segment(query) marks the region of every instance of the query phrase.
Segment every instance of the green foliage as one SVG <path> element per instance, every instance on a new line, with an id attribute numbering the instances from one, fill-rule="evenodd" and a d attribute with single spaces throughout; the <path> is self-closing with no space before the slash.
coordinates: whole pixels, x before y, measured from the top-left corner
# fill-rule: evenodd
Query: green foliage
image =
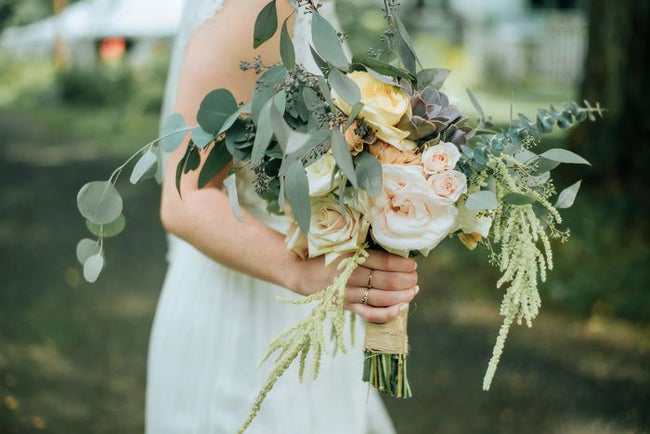
<path id="1" fill-rule="evenodd" d="M 226 89 L 216 89 L 207 94 L 202 101 L 197 116 L 197 120 L 202 129 L 208 133 L 217 134 L 221 129 L 227 119 L 238 110 L 238 106 L 234 97 L 230 91 Z"/>
<path id="2" fill-rule="evenodd" d="M 56 79 L 57 86 L 62 100 L 67 103 L 89 106 L 120 105 L 129 99 L 135 87 L 135 77 L 129 66 L 121 64 L 113 65 L 101 65 L 91 68 L 80 68 L 74 67 L 63 70 L 57 74 Z"/>
<path id="3" fill-rule="evenodd" d="M 498 204 L 498 200 L 496 196 L 493 191 L 487 190 L 476 192 L 469 195 L 465 203 L 465 206 L 467 209 L 476 211 L 493 209 L 497 208 Z"/>
<path id="4" fill-rule="evenodd" d="M 356 83 L 337 69 L 332 69 L 328 76 L 328 81 L 331 87 L 338 94 L 351 106 L 352 106 L 360 102 L 361 95 L 360 90 Z"/>
<path id="5" fill-rule="evenodd" d="M 198 182 L 198 187 L 201 188 L 205 187 L 208 183 L 224 170 L 228 164 L 232 162 L 232 157 L 226 148 L 224 141 L 217 141 L 212 147 L 200 172 Z"/>
<path id="6" fill-rule="evenodd" d="M 256 123 L 261 110 L 264 105 L 276 92 L 275 86 L 276 86 L 283 81 L 287 74 L 287 69 L 282 65 L 277 65 L 264 72 L 258 80 L 252 96 L 251 105 L 251 115 Z"/>
<path id="7" fill-rule="evenodd" d="M 355 159 L 356 165 L 355 171 L 358 182 L 360 188 L 364 190 L 372 197 L 378 196 L 381 192 L 383 184 L 382 168 L 380 163 L 373 155 L 366 151 L 362 151 Z"/>
<path id="8" fill-rule="evenodd" d="M 78 242 L 76 249 L 76 255 L 79 262 L 82 266 L 88 258 L 97 254 L 101 252 L 101 247 L 100 243 L 96 240 L 85 238 Z"/>
<path id="9" fill-rule="evenodd" d="M 155 153 L 150 149 L 143 153 L 134 166 L 132 173 L 130 177 L 130 181 L 132 184 L 136 184 L 142 180 L 151 177 L 155 176 L 155 170 L 157 166 L 157 157 Z"/>
<path id="10" fill-rule="evenodd" d="M 341 132 L 338 128 L 334 128 L 332 131 L 331 141 L 333 154 L 337 165 L 345 175 L 355 188 L 357 186 L 357 180 L 354 166 L 351 154 L 347 143 Z"/>
<path id="11" fill-rule="evenodd" d="M 295 52 L 294 45 L 291 39 L 288 29 L 288 23 L 289 17 L 284 22 L 281 32 L 280 41 L 280 51 L 282 62 L 287 69 L 291 69 L 295 67 Z"/>
<path id="12" fill-rule="evenodd" d="M 343 48 L 336 31 L 328 21 L 321 16 L 317 11 L 312 14 L 312 38 L 316 52 L 320 55 L 320 57 L 340 70 L 347 71 L 349 66 L 347 57 L 344 52 Z"/>
<path id="13" fill-rule="evenodd" d="M 291 206 L 292 212 L 301 230 L 306 234 L 309 232 L 311 213 L 311 203 L 309 197 L 309 188 L 308 179 L 302 161 L 298 160 L 292 162 L 288 167 L 284 178 L 285 194 Z"/>
<path id="14" fill-rule="evenodd" d="M 86 184 L 81 188 L 77 196 L 77 205 L 82 216 L 94 223 L 99 224 L 107 224 L 117 219 L 121 215 L 123 204 L 122 198 L 111 182 L 107 181 L 95 181 Z"/>
<path id="15" fill-rule="evenodd" d="M 253 47 L 257 48 L 272 37 L 275 33 L 277 29 L 278 23 L 276 0 L 270 0 L 257 16 L 254 28 L 254 42 Z"/>
<path id="16" fill-rule="evenodd" d="M 97 224 L 87 220 L 86 225 L 89 231 L 94 235 L 98 237 L 108 238 L 116 236 L 120 234 L 124 229 L 126 225 L 126 221 L 125 216 L 121 214 L 118 218 L 111 222 L 107 224 Z"/>
<path id="17" fill-rule="evenodd" d="M 177 113 L 173 114 L 164 121 L 162 128 L 162 137 L 159 143 L 166 152 L 172 152 L 179 147 L 187 133 L 187 128 L 183 116 Z"/>

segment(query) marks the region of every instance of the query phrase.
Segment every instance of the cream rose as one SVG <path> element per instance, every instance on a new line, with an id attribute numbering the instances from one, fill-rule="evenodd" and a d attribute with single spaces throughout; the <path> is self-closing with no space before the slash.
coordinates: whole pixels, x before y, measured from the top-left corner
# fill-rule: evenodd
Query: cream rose
<path id="1" fill-rule="evenodd" d="M 308 243 L 307 238 L 303 232 L 300 229 L 296 221 L 292 219 L 289 228 L 286 235 L 285 241 L 287 248 L 292 251 L 298 256 L 302 259 L 306 259 L 308 256 Z"/>
<path id="2" fill-rule="evenodd" d="M 368 146 L 369 152 L 377 158 L 381 164 L 387 164 L 417 165 L 420 164 L 420 156 L 412 151 L 402 151 L 388 144 L 382 140 L 376 140 L 375 143 Z"/>
<path id="3" fill-rule="evenodd" d="M 406 139 L 409 133 L 394 127 L 410 108 L 410 96 L 400 88 L 383 82 L 366 72 L 360 71 L 355 71 L 347 75 L 360 88 L 361 100 L 364 104 L 360 114 L 363 119 L 376 129 L 376 136 L 401 150 L 415 149 L 416 145 L 413 141 Z M 331 94 L 336 105 L 347 114 L 350 114 L 351 106 L 340 97 L 334 90 Z"/>
<path id="4" fill-rule="evenodd" d="M 335 189 L 338 185 L 338 176 L 332 182 L 332 177 L 335 167 L 335 160 L 332 154 L 324 154 L 324 155 L 305 169 L 307 174 L 309 186 L 309 192 L 310 196 L 321 196 L 329 193 Z"/>
<path id="5" fill-rule="evenodd" d="M 443 142 L 436 145 L 428 147 L 422 154 L 422 163 L 425 173 L 432 174 L 443 172 L 454 169 L 460 157 L 460 152 L 454 143 Z"/>
<path id="6" fill-rule="evenodd" d="M 326 266 L 342 254 L 355 251 L 366 241 L 369 225 L 365 218 L 358 212 L 346 206 L 342 207 L 338 200 L 332 195 L 315 197 L 312 201 L 310 228 L 307 238 L 309 257 L 325 255 Z"/>
<path id="7" fill-rule="evenodd" d="M 438 199 L 443 202 L 450 204 L 454 204 L 459 198 L 463 194 L 467 192 L 467 181 L 464 174 L 455 170 L 450 170 L 445 172 L 439 173 L 429 176 L 427 182 Z"/>
<path id="8" fill-rule="evenodd" d="M 371 233 L 374 240 L 388 251 L 405 256 L 411 251 L 417 250 L 426 255 L 451 232 L 454 227 L 457 212 L 454 206 L 441 203 L 431 193 L 421 168 L 417 166 L 409 166 L 390 164 L 383 164 L 383 189 L 378 197 L 370 198 L 361 191 L 359 204 L 371 225 Z"/>
<path id="9" fill-rule="evenodd" d="M 479 216 L 479 211 L 468 210 L 465 206 L 465 202 L 464 200 L 457 203 L 458 214 L 456 220 L 456 229 L 460 230 L 464 233 L 469 234 L 477 234 L 482 237 L 487 237 L 491 228 L 492 218 L 488 216 Z"/>

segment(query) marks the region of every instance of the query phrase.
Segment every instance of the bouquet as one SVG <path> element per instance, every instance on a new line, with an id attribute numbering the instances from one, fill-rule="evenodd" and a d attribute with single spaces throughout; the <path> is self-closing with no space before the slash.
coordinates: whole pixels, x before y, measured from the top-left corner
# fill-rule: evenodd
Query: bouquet
<path id="1" fill-rule="evenodd" d="M 146 145 L 113 172 L 107 181 L 90 182 L 80 189 L 77 199 L 79 209 L 95 239 L 81 239 L 76 250 L 87 280 L 95 281 L 104 265 L 104 239 L 123 229 L 122 200 L 114 185 L 124 168 L 138 157 L 131 174 L 132 184 L 154 175 L 158 150 L 174 151 L 189 134 L 189 144 L 176 169 L 177 188 L 183 175 L 199 169 L 199 187 L 203 187 L 224 170 L 229 170 L 224 183 L 235 215 L 241 220 L 236 181 L 239 170 L 253 170 L 256 191 L 266 202 L 269 213 L 286 214 L 292 223 L 286 237 L 287 247 L 303 258 L 324 255 L 326 264 L 336 263 L 340 273 L 330 286 L 310 296 L 287 302 L 314 305 L 311 315 L 273 339 L 263 360 L 276 357 L 266 385 L 262 388 L 242 429 L 249 425 L 278 378 L 297 360 L 301 380 L 309 361 L 311 379 L 317 377 L 322 353 L 328 349 L 325 328 L 331 325 L 333 346 L 345 352 L 343 296 L 348 278 L 373 246 L 401 256 L 428 255 L 441 241 L 455 236 L 470 250 L 483 243 L 502 275 L 495 286 L 505 288 L 500 310 L 503 320 L 482 386 L 488 391 L 512 323 L 531 325 L 541 306 L 538 284 L 552 267 L 551 239 L 567 240 L 568 232 L 558 228 L 562 220 L 558 210 L 572 206 L 580 185 L 579 181 L 558 193 L 549 172 L 560 164 L 589 164 L 585 159 L 565 149 L 555 148 L 538 154 L 533 151 L 542 136 L 557 127 L 567 128 L 602 113 L 601 107 L 566 102 L 561 108 L 540 109 L 533 120 L 521 114 L 506 127 L 493 126 L 470 91 L 469 98 L 481 118 L 472 124 L 441 88 L 450 70 L 423 68 L 392 0 L 383 2 L 387 28 L 384 34 L 385 49 L 349 59 L 343 47 L 343 38 L 321 14 L 314 2 L 300 2 L 312 15 L 312 56 L 320 71 L 313 73 L 297 62 L 287 20 L 282 24 L 280 39 L 281 65 L 255 65 L 259 76 L 251 101 L 240 105 L 227 89 L 216 89 L 204 97 L 197 115 L 198 126 L 186 126 L 181 115 L 173 115 L 164 123 L 162 136 Z M 386 324 L 366 324 L 363 379 L 380 391 L 402 399 L 412 396 L 407 374 L 407 309 Z M 254 45 L 258 47 L 273 36 L 278 28 L 275 0 L 261 11 L 255 24 Z M 350 328 L 354 328 L 355 315 L 350 315 Z M 201 154 L 208 154 L 201 167 Z M 243 61 L 242 70 L 251 67 Z"/>

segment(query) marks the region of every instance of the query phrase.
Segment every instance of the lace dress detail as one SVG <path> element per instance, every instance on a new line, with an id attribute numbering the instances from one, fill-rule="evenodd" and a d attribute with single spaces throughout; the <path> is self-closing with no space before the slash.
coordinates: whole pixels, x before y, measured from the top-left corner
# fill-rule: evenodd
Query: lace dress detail
<path id="1" fill-rule="evenodd" d="M 169 266 L 158 304 L 150 339 L 147 376 L 146 417 L 146 434 L 209 434 L 237 432 L 269 372 L 270 363 L 258 368 L 257 364 L 271 339 L 310 313 L 310 306 L 297 306 L 281 303 L 276 299 L 295 297 L 290 291 L 231 270 L 206 257 L 189 244 L 170 235 L 168 256 Z M 377 393 L 361 381 L 363 354 L 359 345 L 363 338 L 363 327 L 357 327 L 356 346 L 344 354 L 324 356 L 318 379 L 311 383 L 299 384 L 296 366 L 288 370 L 269 395 L 247 434 L 320 434 L 330 433 L 363 434 L 367 433 L 392 434 L 394 429 Z M 221 9 L 222 0 L 186 0 L 181 29 L 175 42 L 167 84 L 162 119 L 171 114 L 185 51 L 191 37 L 197 28 Z M 287 229 L 285 217 L 269 215 L 252 185 L 252 174 L 240 170 L 238 178 L 240 204 L 259 221 L 281 232 Z M 296 59 L 312 70 L 317 67 L 309 55 L 310 16 L 300 12 L 295 23 Z M 334 5 L 328 1 L 321 13 L 333 15 Z"/>

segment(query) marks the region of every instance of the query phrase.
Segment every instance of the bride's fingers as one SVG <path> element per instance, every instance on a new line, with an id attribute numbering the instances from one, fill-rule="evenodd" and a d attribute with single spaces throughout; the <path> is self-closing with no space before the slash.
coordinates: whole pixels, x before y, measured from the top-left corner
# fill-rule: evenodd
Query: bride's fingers
<path id="1" fill-rule="evenodd" d="M 373 270 L 366 268 L 364 263 L 364 266 L 359 267 L 354 271 L 349 280 L 349 286 L 370 287 L 385 290 L 401 290 L 411 288 L 418 284 L 418 276 L 415 271 L 405 272 L 391 272 L 373 269 Z M 369 276 L 372 271 L 372 276 L 369 280 Z"/>
<path id="2" fill-rule="evenodd" d="M 387 307 L 399 304 L 408 303 L 414 298 L 420 288 L 417 286 L 404 290 L 386 291 L 373 288 L 370 289 L 362 287 L 349 287 L 346 288 L 345 297 L 345 302 L 352 303 L 362 303 L 364 296 L 368 290 L 368 297 L 367 304 L 376 307 Z"/>
<path id="3" fill-rule="evenodd" d="M 415 271 L 417 264 L 415 260 L 376 250 L 369 250 L 369 255 L 363 263 L 364 267 L 371 269 L 398 272 L 410 272 Z"/>
<path id="4" fill-rule="evenodd" d="M 343 304 L 345 308 L 361 316 L 365 321 L 375 323 L 385 323 L 397 317 L 402 311 L 408 307 L 407 303 L 385 307 L 375 307 L 358 303 L 347 303 Z"/>

